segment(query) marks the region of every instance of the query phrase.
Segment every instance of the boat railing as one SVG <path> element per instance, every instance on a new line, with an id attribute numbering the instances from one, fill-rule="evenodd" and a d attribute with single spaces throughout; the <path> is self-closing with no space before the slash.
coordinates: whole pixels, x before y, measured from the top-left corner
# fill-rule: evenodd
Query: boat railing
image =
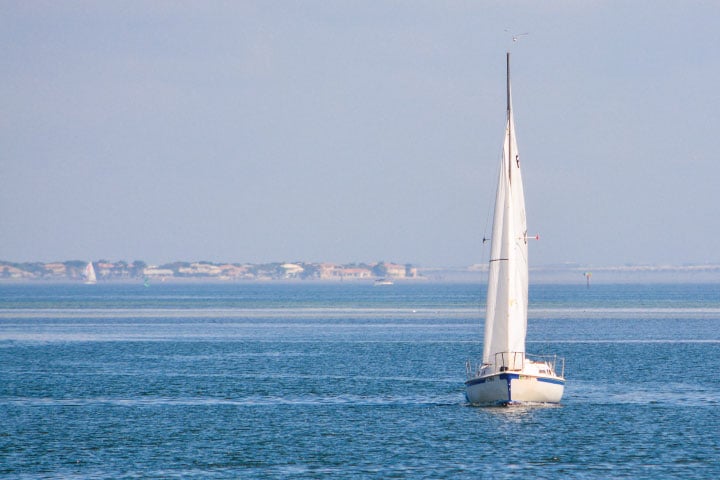
<path id="1" fill-rule="evenodd" d="M 466 373 L 467 379 L 470 379 L 479 377 L 486 373 L 486 369 L 491 366 L 480 362 L 476 363 L 468 359 L 466 362 Z"/>
<path id="2" fill-rule="evenodd" d="M 521 371 L 523 367 L 525 356 L 524 352 L 502 352 L 494 354 L 495 363 L 474 363 L 470 360 L 466 360 L 466 374 L 468 379 L 474 378 L 493 373 L 509 371 Z"/>
<path id="3" fill-rule="evenodd" d="M 495 363 L 498 367 L 498 371 L 521 371 L 525 362 L 525 352 L 500 352 L 495 354 Z"/>
<path id="4" fill-rule="evenodd" d="M 564 378 L 565 359 L 554 354 L 542 355 L 531 355 L 526 355 L 527 359 L 536 363 L 543 363 L 547 364 L 550 370 L 554 375 Z"/>
<path id="5" fill-rule="evenodd" d="M 502 352 L 494 354 L 496 364 L 480 363 L 476 363 L 470 360 L 466 360 L 466 374 L 468 379 L 476 378 L 484 375 L 498 372 L 513 371 L 521 371 L 527 360 L 534 363 L 543 363 L 547 365 L 550 371 L 548 373 L 564 378 L 565 361 L 563 357 L 559 357 L 556 355 L 531 355 L 524 352 Z"/>

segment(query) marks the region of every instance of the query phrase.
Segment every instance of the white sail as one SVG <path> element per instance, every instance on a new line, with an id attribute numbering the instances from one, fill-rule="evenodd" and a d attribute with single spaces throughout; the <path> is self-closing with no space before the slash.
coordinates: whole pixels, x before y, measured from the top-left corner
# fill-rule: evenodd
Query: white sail
<path id="1" fill-rule="evenodd" d="M 520 158 L 515 135 L 515 128 L 511 105 L 510 81 L 508 75 L 507 120 L 503 152 L 497 187 L 490 258 L 483 358 L 485 364 L 496 364 L 495 354 L 509 352 L 524 353 L 527 322 L 528 273 L 526 213 L 520 165 Z M 506 358 L 507 362 L 513 358 Z"/>
<path id="2" fill-rule="evenodd" d="M 85 269 L 86 284 L 95 284 L 97 280 L 95 271 L 92 262 L 88 262 L 88 263 Z"/>
<path id="3" fill-rule="evenodd" d="M 526 355 L 525 344 L 527 325 L 528 281 L 528 255 L 525 203 L 522 181 L 520 157 L 515 136 L 515 128 L 512 110 L 508 54 L 506 131 L 496 194 L 491 246 L 484 342 L 482 363 L 476 365 L 469 360 L 466 364 L 466 397 L 471 404 L 559 403 L 564 390 L 564 360 L 554 355 Z"/>

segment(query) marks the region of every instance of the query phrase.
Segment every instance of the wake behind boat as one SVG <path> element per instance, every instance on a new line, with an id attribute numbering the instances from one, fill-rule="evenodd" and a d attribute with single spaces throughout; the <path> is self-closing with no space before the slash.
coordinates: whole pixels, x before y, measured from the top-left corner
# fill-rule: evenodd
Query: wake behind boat
<path id="1" fill-rule="evenodd" d="M 495 202 L 489 268 L 483 356 L 480 363 L 466 362 L 466 397 L 471 404 L 505 405 L 519 403 L 559 403 L 564 390 L 564 359 L 553 356 L 534 356 L 526 354 L 525 341 L 527 326 L 528 282 L 528 238 L 527 233 L 524 195 L 512 108 L 510 78 L 510 54 L 507 52 L 507 118 L 504 144 Z"/>

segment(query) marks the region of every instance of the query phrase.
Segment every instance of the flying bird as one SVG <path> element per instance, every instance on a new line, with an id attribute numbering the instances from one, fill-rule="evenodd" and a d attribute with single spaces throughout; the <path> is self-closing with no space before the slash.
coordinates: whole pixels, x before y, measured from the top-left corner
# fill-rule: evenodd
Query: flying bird
<path id="1" fill-rule="evenodd" d="M 509 31 L 509 29 L 505 29 L 505 32 L 507 32 L 511 34 L 513 43 L 518 41 L 518 37 L 522 36 L 526 36 L 529 35 L 529 32 L 522 33 L 518 34 L 514 34 Z"/>

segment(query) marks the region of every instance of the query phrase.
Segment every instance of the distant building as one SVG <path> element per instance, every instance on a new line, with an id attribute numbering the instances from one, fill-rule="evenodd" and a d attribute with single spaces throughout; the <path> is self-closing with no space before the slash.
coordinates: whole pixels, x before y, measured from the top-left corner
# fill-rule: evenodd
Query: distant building
<path id="1" fill-rule="evenodd" d="M 149 266 L 143 270 L 143 275 L 147 277 L 154 278 L 162 278 L 171 277 L 175 274 L 172 270 L 168 269 L 161 269 L 154 266 Z"/>
<path id="2" fill-rule="evenodd" d="M 365 279 L 373 277 L 371 270 L 366 268 L 359 267 L 341 268 L 339 271 L 341 272 L 342 278 L 353 279 Z"/>
<path id="3" fill-rule="evenodd" d="M 219 265 L 221 272 L 220 278 L 224 280 L 247 279 L 251 279 L 255 277 L 249 272 L 249 268 L 246 266 L 241 266 L 229 264 Z"/>
<path id="4" fill-rule="evenodd" d="M 406 278 L 406 267 L 403 265 L 386 263 L 385 266 L 387 270 L 387 276 L 394 278 Z"/>
<path id="5" fill-rule="evenodd" d="M 372 271 L 368 268 L 360 267 L 348 267 L 335 265 L 335 264 L 324 263 L 319 265 L 319 278 L 327 280 L 360 279 L 368 279 L 373 277 Z"/>
<path id="6" fill-rule="evenodd" d="M 2 272 L 2 277 L 15 279 L 32 278 L 35 276 L 31 273 L 12 266 L 7 265 L 3 267 Z"/>
<path id="7" fill-rule="evenodd" d="M 94 264 L 98 276 L 104 278 L 111 276 L 112 273 L 115 268 L 115 264 L 106 262 L 98 262 Z"/>
<path id="8" fill-rule="evenodd" d="M 57 276 L 64 276 L 67 272 L 67 268 L 63 263 L 59 263 L 55 262 L 56 263 L 48 263 L 44 265 L 46 270 L 48 270 L 52 275 Z"/>
<path id="9" fill-rule="evenodd" d="M 221 272 L 221 268 L 215 265 L 204 263 L 199 263 L 193 263 L 188 267 L 178 267 L 178 273 L 187 276 L 218 276 Z"/>
<path id="10" fill-rule="evenodd" d="M 281 268 L 285 271 L 284 278 L 296 278 L 305 270 L 302 266 L 295 264 L 289 263 L 281 264 Z"/>
<path id="11" fill-rule="evenodd" d="M 327 263 L 321 263 L 318 267 L 319 274 L 319 278 L 324 280 L 336 278 L 336 272 L 337 266 L 333 264 Z"/>

